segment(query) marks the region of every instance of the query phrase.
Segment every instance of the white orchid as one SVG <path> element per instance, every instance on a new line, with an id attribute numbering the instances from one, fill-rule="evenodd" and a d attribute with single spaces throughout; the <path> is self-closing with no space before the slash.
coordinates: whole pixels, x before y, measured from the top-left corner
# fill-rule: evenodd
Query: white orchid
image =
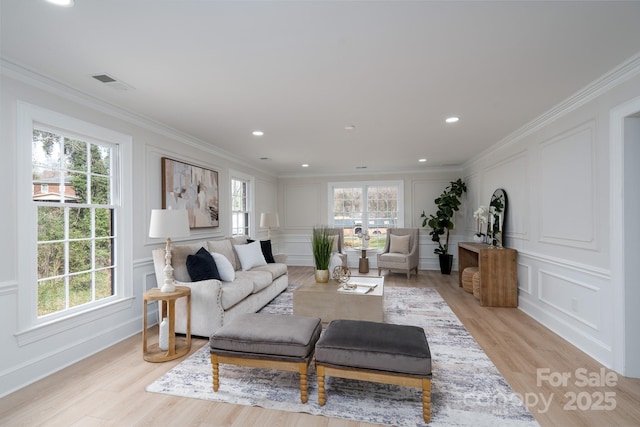
<path id="1" fill-rule="evenodd" d="M 474 212 L 474 214 L 473 215 L 477 222 L 477 231 L 476 235 L 481 237 L 484 233 L 481 232 L 482 225 L 486 223 L 487 222 L 487 218 L 488 210 L 486 206 L 482 205 Z"/>
<path id="2" fill-rule="evenodd" d="M 481 205 L 474 213 L 474 219 L 475 219 L 480 223 L 486 223 L 488 210 L 487 210 L 486 206 Z"/>

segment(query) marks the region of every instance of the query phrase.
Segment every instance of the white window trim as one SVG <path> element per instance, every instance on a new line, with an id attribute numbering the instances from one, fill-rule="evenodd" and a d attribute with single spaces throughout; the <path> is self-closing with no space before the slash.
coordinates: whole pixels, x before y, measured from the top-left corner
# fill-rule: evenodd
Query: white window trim
<path id="1" fill-rule="evenodd" d="M 256 228 L 255 221 L 256 216 L 255 209 L 255 177 L 241 172 L 229 169 L 229 218 L 232 218 L 233 212 L 233 207 L 230 199 L 233 197 L 233 188 L 232 183 L 233 179 L 238 179 L 247 180 L 249 183 L 249 196 L 247 201 L 249 213 L 249 236 L 253 238 L 255 237 L 255 232 Z M 228 227 L 228 236 L 233 236 L 233 221 L 230 219 Z"/>
<path id="2" fill-rule="evenodd" d="M 19 345 L 24 345 L 87 322 L 98 319 L 131 306 L 133 299 L 132 260 L 132 240 L 129 236 L 133 235 L 132 187 L 127 184 L 132 182 L 132 137 L 124 134 L 43 108 L 20 101 L 17 104 L 17 147 L 16 151 L 18 168 L 17 185 L 18 227 L 18 332 L 15 334 Z M 116 220 L 114 226 L 114 234 L 118 236 L 115 252 L 114 264 L 116 269 L 115 295 L 100 302 L 88 304 L 85 310 L 64 312 L 59 316 L 47 316 L 38 320 L 37 313 L 37 269 L 33 268 L 37 260 L 37 229 L 34 225 L 37 221 L 37 210 L 32 201 L 32 190 L 31 145 L 34 123 L 42 123 L 70 130 L 73 134 L 85 135 L 90 139 L 97 139 L 119 146 L 119 161 L 114 171 L 116 178 L 120 183 L 120 193 L 115 195 L 119 201 L 116 207 Z"/>
<path id="3" fill-rule="evenodd" d="M 334 218 L 334 213 L 333 209 L 334 205 L 333 200 L 333 193 L 335 188 L 354 187 L 359 187 L 364 190 L 366 187 L 379 186 L 397 186 L 398 190 L 398 221 L 396 227 L 400 228 L 404 227 L 404 182 L 401 180 L 393 180 L 389 181 L 358 181 L 336 182 L 328 182 L 328 211 L 329 225 L 333 227 L 335 225 L 333 220 Z"/>

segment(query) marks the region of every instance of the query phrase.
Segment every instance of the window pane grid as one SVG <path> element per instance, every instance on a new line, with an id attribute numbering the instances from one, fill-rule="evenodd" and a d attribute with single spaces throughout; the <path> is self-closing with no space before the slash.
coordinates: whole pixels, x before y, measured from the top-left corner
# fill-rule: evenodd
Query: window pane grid
<path id="1" fill-rule="evenodd" d="M 343 228 L 345 247 L 359 247 L 363 245 L 374 248 L 382 248 L 385 243 L 386 229 L 396 227 L 398 223 L 398 185 L 387 185 L 381 186 L 364 184 L 360 186 L 334 186 L 333 191 L 333 226 Z M 364 242 L 361 236 L 369 234 L 369 240 Z"/>
<path id="2" fill-rule="evenodd" d="M 38 217 L 37 241 L 38 255 L 38 317 L 52 314 L 99 300 L 114 295 L 114 250 L 113 219 L 116 208 L 113 203 L 113 176 L 112 153 L 116 148 L 109 144 L 101 145 L 39 129 L 36 125 L 33 130 L 32 154 L 33 174 L 33 187 L 32 194 Z"/>
<path id="3" fill-rule="evenodd" d="M 232 235 L 236 236 L 241 235 L 250 235 L 250 225 L 249 196 L 248 191 L 250 181 L 236 178 L 231 178 L 232 194 Z"/>

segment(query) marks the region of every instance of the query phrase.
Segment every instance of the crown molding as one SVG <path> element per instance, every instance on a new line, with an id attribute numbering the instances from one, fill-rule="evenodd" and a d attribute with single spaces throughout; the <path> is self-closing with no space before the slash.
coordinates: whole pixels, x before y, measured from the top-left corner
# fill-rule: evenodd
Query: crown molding
<path id="1" fill-rule="evenodd" d="M 465 169 L 469 168 L 472 164 L 490 156 L 497 151 L 507 147 L 516 143 L 520 140 L 546 126 L 552 122 L 566 115 L 600 96 L 615 87 L 634 77 L 640 73 L 640 52 L 639 52 L 574 94 L 515 131 L 505 137 L 484 151 L 463 163 Z"/>
<path id="2" fill-rule="evenodd" d="M 0 74 L 76 103 L 153 132 L 200 150 L 257 171 L 269 176 L 276 177 L 274 172 L 256 166 L 221 148 L 145 116 L 133 112 L 79 90 L 42 74 L 25 66 L 4 58 L 0 57 Z"/>

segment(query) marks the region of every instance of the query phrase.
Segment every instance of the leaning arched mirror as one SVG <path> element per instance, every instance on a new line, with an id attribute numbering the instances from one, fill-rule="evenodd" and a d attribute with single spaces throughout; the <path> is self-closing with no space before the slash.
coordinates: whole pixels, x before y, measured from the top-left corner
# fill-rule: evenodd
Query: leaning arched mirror
<path id="1" fill-rule="evenodd" d="M 496 189 L 492 195 L 489 207 L 488 224 L 487 234 L 489 237 L 489 243 L 498 246 L 505 246 L 504 237 L 503 239 L 507 215 L 507 208 L 508 204 L 506 192 L 502 189 Z"/>

